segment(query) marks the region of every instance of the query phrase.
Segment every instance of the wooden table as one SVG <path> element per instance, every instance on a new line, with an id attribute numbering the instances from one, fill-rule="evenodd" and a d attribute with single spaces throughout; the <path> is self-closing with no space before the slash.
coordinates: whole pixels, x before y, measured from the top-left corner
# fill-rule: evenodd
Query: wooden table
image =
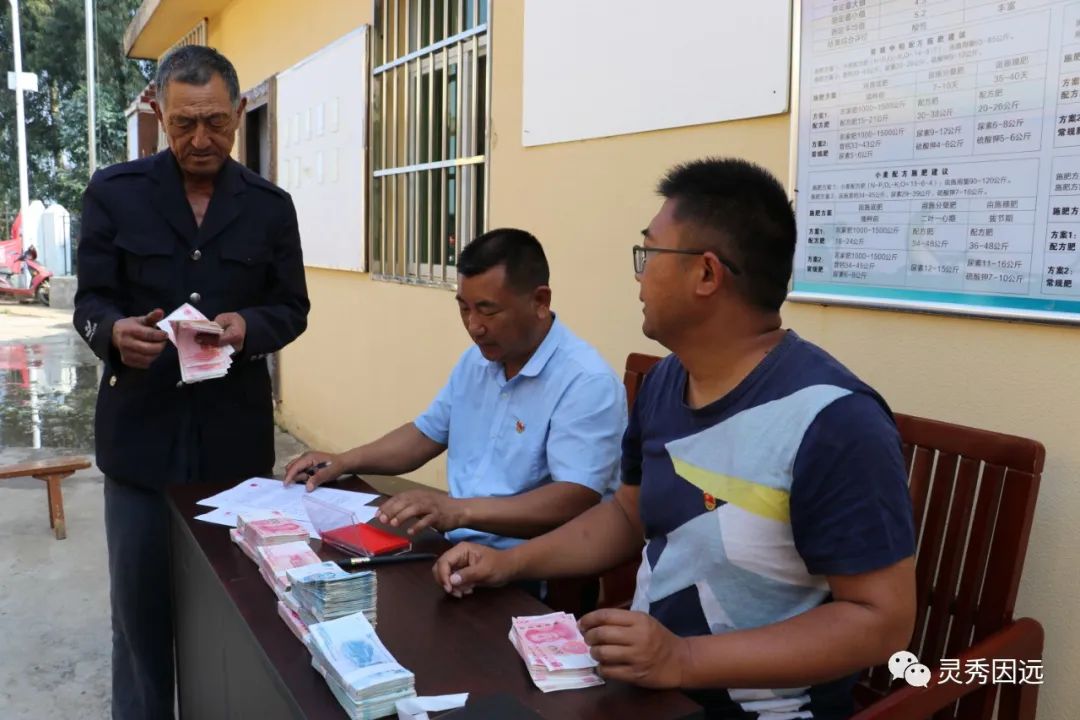
<path id="1" fill-rule="evenodd" d="M 195 502 L 226 488 L 216 483 L 173 487 L 169 492 L 171 511 L 171 543 L 180 717 L 193 719 L 234 718 L 273 720 L 280 718 L 344 718 L 345 714 L 318 673 L 311 667 L 309 651 L 295 638 L 277 614 L 276 599 L 255 566 L 230 540 L 226 528 L 192 519 L 206 510 Z M 549 608 L 516 588 L 482 589 L 462 600 L 447 596 L 434 582 L 427 562 L 416 562 L 378 568 L 378 634 L 396 659 L 415 674 L 418 695 L 469 692 L 474 699 L 499 693 L 508 693 L 548 720 L 627 718 L 664 720 L 702 717 L 700 706 L 676 691 L 650 691 L 614 681 L 598 688 L 544 694 L 534 687 L 523 663 L 507 639 L 512 616 L 546 613 Z M 391 494 L 419 486 L 399 478 L 369 478 L 370 483 L 356 478 L 338 484 L 347 489 Z M 448 544 L 431 531 L 413 544 L 415 550 L 439 552 Z M 320 556 L 337 557 L 331 549 L 319 549 Z"/>

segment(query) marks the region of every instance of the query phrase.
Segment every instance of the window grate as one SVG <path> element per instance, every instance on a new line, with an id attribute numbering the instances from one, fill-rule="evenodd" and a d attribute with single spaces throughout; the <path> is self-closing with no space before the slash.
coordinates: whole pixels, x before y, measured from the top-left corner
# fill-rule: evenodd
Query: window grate
<path id="1" fill-rule="evenodd" d="M 375 278 L 404 282 L 449 286 L 456 284 L 456 256 L 465 242 L 483 232 L 486 221 L 489 85 L 489 0 L 377 0 L 372 45 L 372 84 L 370 141 L 372 168 L 370 207 L 371 266 Z"/>
<path id="2" fill-rule="evenodd" d="M 207 19 L 203 18 L 199 23 L 165 51 L 158 59 L 159 61 L 175 49 L 191 45 L 199 45 L 203 46 L 207 45 Z"/>

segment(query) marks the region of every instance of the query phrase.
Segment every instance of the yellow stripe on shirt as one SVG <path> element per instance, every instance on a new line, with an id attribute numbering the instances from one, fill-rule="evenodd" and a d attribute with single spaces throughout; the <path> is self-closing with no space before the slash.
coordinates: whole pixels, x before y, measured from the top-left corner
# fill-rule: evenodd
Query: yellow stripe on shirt
<path id="1" fill-rule="evenodd" d="M 783 490 L 767 487 L 750 481 L 700 468 L 685 461 L 672 457 L 674 468 L 677 474 L 690 483 L 719 500 L 732 504 L 756 515 L 781 522 L 790 522 L 789 493 Z"/>

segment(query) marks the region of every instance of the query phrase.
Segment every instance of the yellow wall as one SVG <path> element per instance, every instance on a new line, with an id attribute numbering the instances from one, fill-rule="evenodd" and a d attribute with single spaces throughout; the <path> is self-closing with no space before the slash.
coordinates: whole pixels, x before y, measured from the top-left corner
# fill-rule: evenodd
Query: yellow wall
<path id="1" fill-rule="evenodd" d="M 1080 421 L 1080 386 L 1072 363 L 1080 356 L 1080 330 L 1053 326 L 790 304 L 785 309 L 786 324 L 830 351 L 880 390 L 896 410 L 1038 438 L 1047 445 L 1048 458 L 1018 609 L 1048 626 L 1047 675 L 1039 716 L 1048 720 L 1075 717 L 1071 692 L 1080 674 L 1080 623 L 1073 623 L 1074 587 L 1080 553 L 1073 528 L 1080 513 L 1080 444 L 1072 440 Z M 552 266 L 555 309 L 576 332 L 595 344 L 615 367 L 632 351 L 659 351 L 642 337 L 629 249 L 659 204 L 653 192 L 657 178 L 674 162 L 710 154 L 739 155 L 759 162 L 785 180 L 788 176 L 789 120 L 784 116 L 526 149 L 520 146 L 523 0 L 498 0 L 493 10 L 492 55 L 491 224 L 527 227 L 545 243 Z M 357 274 L 308 269 L 313 308 L 307 333 L 283 353 L 283 422 L 306 442 L 332 451 L 352 446 L 415 416 L 428 403 L 467 344 L 450 292 L 378 282 Z M 306 3 L 300 19 L 288 0 L 239 0 L 210 22 L 210 41 L 236 62 L 243 86 L 248 88 L 367 21 L 371 3 L 339 0 Z M 413 476 L 431 484 L 445 484 L 442 462 Z"/>
<path id="2" fill-rule="evenodd" d="M 307 276 L 312 305 L 307 332 L 282 353 L 282 424 L 311 446 L 338 451 L 372 438 L 418 415 L 436 394 L 469 340 L 460 327 L 454 296 L 446 291 L 371 281 L 368 275 L 309 268 Z M 299 14 L 295 0 L 237 0 L 208 22 L 208 43 L 227 55 L 237 68 L 242 90 L 252 87 L 371 20 L 371 3 L 358 0 L 321 0 L 304 4 Z M 444 463 L 437 462 L 413 475 L 416 480 L 445 487 Z"/>

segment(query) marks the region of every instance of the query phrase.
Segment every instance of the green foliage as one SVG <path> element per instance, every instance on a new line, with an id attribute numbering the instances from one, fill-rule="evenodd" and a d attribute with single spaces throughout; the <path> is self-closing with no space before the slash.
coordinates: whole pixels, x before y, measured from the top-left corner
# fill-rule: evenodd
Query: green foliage
<path id="1" fill-rule="evenodd" d="M 62 204 L 75 215 L 79 214 L 81 193 L 88 180 L 88 171 L 84 0 L 20 0 L 22 59 L 23 71 L 38 74 L 39 92 L 25 94 L 30 198 Z M 95 0 L 96 26 L 96 65 L 97 161 L 101 167 L 126 159 L 126 128 L 124 110 L 146 86 L 154 64 L 127 58 L 123 51 L 123 35 L 141 0 Z M 8 2 L 0 2 L 0 220 L 10 220 L 18 210 L 18 175 L 15 94 L 7 89 L 7 72 L 13 69 L 11 14 Z M 8 225 L 0 225 L 0 233 L 7 235 Z"/>

